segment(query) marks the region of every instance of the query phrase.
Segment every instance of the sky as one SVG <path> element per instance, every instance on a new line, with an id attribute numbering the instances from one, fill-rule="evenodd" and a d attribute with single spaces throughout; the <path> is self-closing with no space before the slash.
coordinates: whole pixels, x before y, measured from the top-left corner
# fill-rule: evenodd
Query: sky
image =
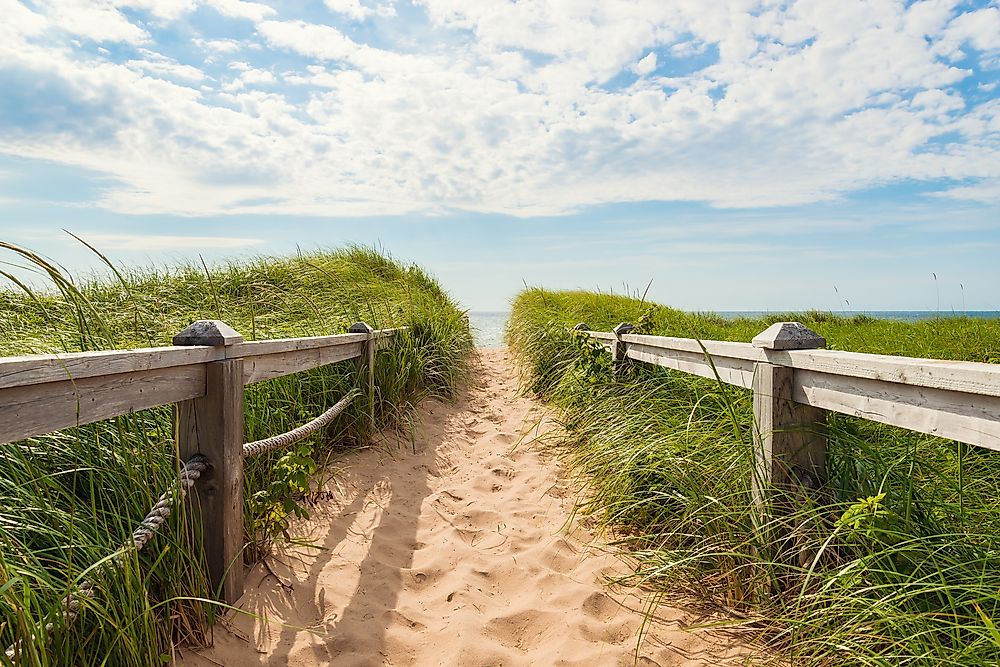
<path id="1" fill-rule="evenodd" d="M 524 285 L 648 294 L 661 303 L 693 310 L 1000 310 L 1000 5 L 998 1 L 772 0 L 273 0 L 0 0 L 0 239 L 37 250 L 82 275 L 100 263 L 67 229 L 123 264 L 160 265 L 203 257 L 207 262 L 352 244 L 376 245 L 396 258 L 426 267 L 468 309 L 501 311 Z"/>

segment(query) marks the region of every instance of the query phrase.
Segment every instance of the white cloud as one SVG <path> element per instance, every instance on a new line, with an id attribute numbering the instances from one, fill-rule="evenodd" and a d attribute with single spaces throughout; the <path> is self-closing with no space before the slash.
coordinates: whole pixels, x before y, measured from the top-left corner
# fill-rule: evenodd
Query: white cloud
<path id="1" fill-rule="evenodd" d="M 47 26 L 46 20 L 43 16 L 32 11 L 16 0 L 0 0 L 0 15 L 4 16 L 0 24 L 0 35 L 5 43 L 9 43 L 21 37 L 38 35 L 44 32 Z"/>
<path id="2" fill-rule="evenodd" d="M 156 52 L 145 49 L 139 49 L 144 58 L 127 61 L 126 66 L 134 70 L 147 72 L 155 76 L 166 78 L 174 78 L 197 82 L 206 78 L 205 72 L 193 66 L 179 63 L 173 59 L 164 56 Z"/>
<path id="3" fill-rule="evenodd" d="M 131 251 L 135 252 L 192 249 L 234 249 L 251 247 L 263 244 L 263 239 L 236 237 L 196 236 L 109 233 L 82 232 L 77 235 L 105 251 Z"/>
<path id="4" fill-rule="evenodd" d="M 193 11 L 197 5 L 197 0 L 116 0 L 117 5 L 123 7 L 130 7 L 147 11 L 153 16 L 168 21 L 176 20 Z"/>
<path id="5" fill-rule="evenodd" d="M 332 11 L 346 16 L 356 21 L 362 21 L 375 12 L 371 9 L 364 6 L 357 0 L 324 0 L 324 4 Z"/>
<path id="6" fill-rule="evenodd" d="M 657 56 L 655 52 L 650 52 L 636 63 L 634 69 L 637 74 L 642 75 L 648 75 L 656 69 L 657 63 Z"/>
<path id="7" fill-rule="evenodd" d="M 991 204 L 1000 206 L 1000 178 L 993 181 L 970 186 L 952 188 L 941 193 L 940 196 L 961 200 L 978 202 Z"/>
<path id="8" fill-rule="evenodd" d="M 238 77 L 222 87 L 224 91 L 231 92 L 243 90 L 248 87 L 264 84 L 272 84 L 277 80 L 271 71 L 262 69 L 254 68 L 245 63 L 239 62 L 234 62 L 229 65 L 229 69 L 235 69 L 241 72 Z"/>
<path id="9" fill-rule="evenodd" d="M 453 71 L 451 62 L 446 58 L 406 54 L 380 49 L 357 43 L 333 26 L 313 24 L 302 21 L 277 21 L 269 20 L 258 23 L 257 30 L 270 46 L 289 50 L 302 55 L 326 61 L 347 63 L 361 70 L 389 78 L 405 77 L 411 75 L 449 76 Z"/>
<path id="10" fill-rule="evenodd" d="M 272 7 L 264 4 L 242 0 L 204 0 L 205 4 L 211 7 L 225 16 L 233 18 L 247 19 L 254 22 L 258 22 L 277 13 Z"/>
<path id="11" fill-rule="evenodd" d="M 253 68 L 243 72 L 240 77 L 243 82 L 249 85 L 265 83 L 272 83 L 275 81 L 275 77 L 270 71 L 261 69 L 253 69 Z"/>
<path id="12" fill-rule="evenodd" d="M 244 44 L 238 40 L 232 39 L 208 39 L 196 38 L 192 42 L 204 51 L 214 55 L 224 55 L 234 53 L 244 48 Z"/>
<path id="13" fill-rule="evenodd" d="M 109 1 L 75 0 L 49 0 L 44 5 L 47 16 L 53 26 L 77 36 L 99 42 L 122 42 L 132 44 L 146 43 L 150 36 L 145 30 L 132 23 Z"/>
<path id="14" fill-rule="evenodd" d="M 181 65 L 157 40 L 157 25 L 106 28 L 126 39 L 151 41 L 142 57 L 116 65 L 107 54 L 43 39 L 65 29 L 53 3 L 34 12 L 14 4 L 0 28 L 0 68 L 23 73 L 63 96 L 75 115 L 48 123 L 44 103 L 24 96 L 19 108 L 39 111 L 30 128 L 0 127 L 0 152 L 55 161 L 101 172 L 109 177 L 96 205 L 127 213 L 276 213 L 347 216 L 461 209 L 524 215 L 565 213 L 591 204 L 649 200 L 705 201 L 720 207 L 776 206 L 830 200 L 851 191 L 899 181 L 940 182 L 949 195 L 993 202 L 1000 177 L 1000 105 L 965 96 L 958 84 L 970 76 L 955 55 L 991 40 L 991 12 L 965 20 L 952 0 L 928 0 L 904 6 L 892 0 L 844 0 L 834 4 L 810 0 L 760 6 L 756 0 L 708 4 L 693 0 L 472 3 L 455 0 L 423 0 L 433 27 L 384 35 L 379 48 L 362 42 L 349 28 L 288 19 L 266 5 L 235 0 L 204 0 L 228 18 L 253 21 L 259 38 L 224 37 L 219 27 L 197 46 L 215 56 L 262 48 L 229 64 L 229 73 Z M 370 17 L 375 5 L 329 1 L 341 19 Z M 644 76 L 627 88 L 606 90 L 605 83 L 630 70 Z M 179 1 L 162 16 L 183 16 L 187 5 Z M 667 78 L 656 71 L 688 72 Z M 705 53 L 717 54 L 704 68 Z"/>
<path id="15" fill-rule="evenodd" d="M 1000 7 L 987 7 L 963 14 L 951 21 L 945 33 L 945 42 L 957 46 L 967 42 L 974 48 L 981 51 L 995 51 L 1000 49 Z"/>
<path id="16" fill-rule="evenodd" d="M 671 46 L 669 50 L 672 56 L 680 58 L 685 58 L 704 53 L 707 45 L 703 43 L 692 41 L 681 41 Z"/>

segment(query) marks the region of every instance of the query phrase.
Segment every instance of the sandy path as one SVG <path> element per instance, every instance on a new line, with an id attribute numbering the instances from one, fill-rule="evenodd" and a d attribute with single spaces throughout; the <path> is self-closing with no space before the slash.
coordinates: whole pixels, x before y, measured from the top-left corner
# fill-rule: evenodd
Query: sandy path
<path id="1" fill-rule="evenodd" d="M 557 461 L 530 448 L 526 441 L 549 426 L 534 427 L 544 413 L 535 401 L 516 395 L 516 380 L 503 350 L 485 350 L 476 385 L 452 405 L 429 399 L 420 407 L 412 433 L 386 435 L 386 445 L 347 456 L 328 501 L 313 510 L 312 519 L 295 527 L 295 535 L 317 546 L 285 546 L 271 564 L 273 574 L 258 566 L 250 573 L 241 607 L 255 615 L 231 618 L 215 633 L 215 647 L 193 655 L 189 651 L 178 663 L 190 667 L 213 665 L 635 665 L 636 638 L 644 600 L 631 591 L 606 591 L 601 577 L 624 570 L 617 558 L 588 548 L 590 536 L 578 525 L 569 536 L 564 529 L 573 499 L 560 481 Z M 722 634 L 680 629 L 693 618 L 683 611 L 660 606 L 657 622 L 639 651 L 638 665 L 702 665 L 743 664 L 747 651 Z"/>

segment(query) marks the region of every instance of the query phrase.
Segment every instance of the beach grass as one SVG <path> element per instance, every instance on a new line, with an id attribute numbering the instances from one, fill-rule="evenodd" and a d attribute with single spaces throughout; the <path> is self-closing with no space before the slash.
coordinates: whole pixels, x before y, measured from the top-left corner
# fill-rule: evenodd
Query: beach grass
<path id="1" fill-rule="evenodd" d="M 912 323 L 813 312 L 731 320 L 711 314 L 686 313 L 625 296 L 526 289 L 515 299 L 507 332 L 508 343 L 523 362 L 525 387 L 557 405 L 566 435 L 557 443 L 582 487 L 578 510 L 593 517 L 637 563 L 628 580 L 656 592 L 672 591 L 698 597 L 734 618 L 734 626 L 758 639 L 778 661 L 798 665 L 991 665 L 1000 662 L 1000 523 L 998 455 L 990 451 L 845 416 L 831 415 L 828 426 L 827 488 L 790 513 L 761 526 L 751 496 L 752 402 L 747 390 L 640 363 L 614 376 L 607 358 L 568 330 L 579 321 L 606 332 L 622 321 L 641 325 L 642 333 L 746 342 L 775 321 L 798 320 L 825 336 L 833 349 L 986 362 L 1000 362 L 1000 321 L 946 316 Z M 767 537 L 777 525 L 794 526 L 796 540 L 777 543 Z"/>
<path id="2" fill-rule="evenodd" d="M 142 666 L 167 664 L 174 644 L 203 642 L 217 607 L 204 601 L 212 597 L 184 506 L 178 507 L 165 527 L 141 553 L 110 574 L 96 565 L 113 555 L 176 474 L 177 460 L 169 406 L 0 446 L 0 645 L 31 636 L 17 664 Z M 159 269 L 127 269 L 107 264 L 107 273 L 76 280 L 51 261 L 16 246 L 1 244 L 7 260 L 22 267 L 0 294 L 0 354 L 9 355 L 168 345 L 172 336 L 196 319 L 222 319 L 250 340 L 343 333 L 352 322 L 364 320 L 375 328 L 410 327 L 376 356 L 376 428 L 398 423 L 421 396 L 450 396 L 464 381 L 473 344 L 464 314 L 424 269 L 402 264 L 371 249 L 356 247 L 277 258 L 259 257 L 212 267 L 196 264 Z M 308 511 L 310 497 L 342 451 L 368 443 L 372 435 L 364 401 L 358 401 L 320 434 L 290 449 L 247 460 L 245 497 L 245 561 L 264 559 L 273 541 L 282 539 L 289 519 Z M 361 382 L 350 361 L 246 387 L 246 440 L 279 434 L 316 416 Z M 87 577 L 98 582 L 98 595 L 83 601 L 83 611 L 73 624 L 60 623 L 62 599 Z"/>

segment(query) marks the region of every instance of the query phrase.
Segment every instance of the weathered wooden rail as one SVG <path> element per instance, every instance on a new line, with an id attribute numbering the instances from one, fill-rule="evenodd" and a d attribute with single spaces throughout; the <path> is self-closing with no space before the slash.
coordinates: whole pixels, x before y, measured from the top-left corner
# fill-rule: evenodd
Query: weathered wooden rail
<path id="1" fill-rule="evenodd" d="M 348 334 L 245 342 L 241 335 L 221 321 L 197 321 L 173 338 L 174 346 L 167 347 L 0 358 L 0 444 L 161 406 L 174 405 L 174 429 L 181 461 L 200 454 L 208 459 L 209 468 L 198 480 L 191 498 L 194 515 L 200 515 L 209 577 L 224 602 L 233 603 L 242 596 L 244 393 L 245 385 L 348 360 L 357 360 L 357 372 L 365 372 L 369 418 L 374 420 L 374 353 L 400 329 L 374 330 L 363 322 L 352 325 Z"/>
<path id="2" fill-rule="evenodd" d="M 1000 450 L 1000 365 L 903 357 L 825 350 L 826 339 L 797 322 L 774 323 L 749 343 L 729 342 L 631 334 L 632 325 L 622 323 L 611 332 L 592 332 L 583 323 L 576 327 L 609 349 L 617 366 L 628 360 L 653 364 L 753 390 L 755 457 L 754 497 L 762 504 L 764 487 L 791 488 L 824 482 L 826 442 L 823 429 L 827 412 L 841 413 L 994 450 Z"/>

